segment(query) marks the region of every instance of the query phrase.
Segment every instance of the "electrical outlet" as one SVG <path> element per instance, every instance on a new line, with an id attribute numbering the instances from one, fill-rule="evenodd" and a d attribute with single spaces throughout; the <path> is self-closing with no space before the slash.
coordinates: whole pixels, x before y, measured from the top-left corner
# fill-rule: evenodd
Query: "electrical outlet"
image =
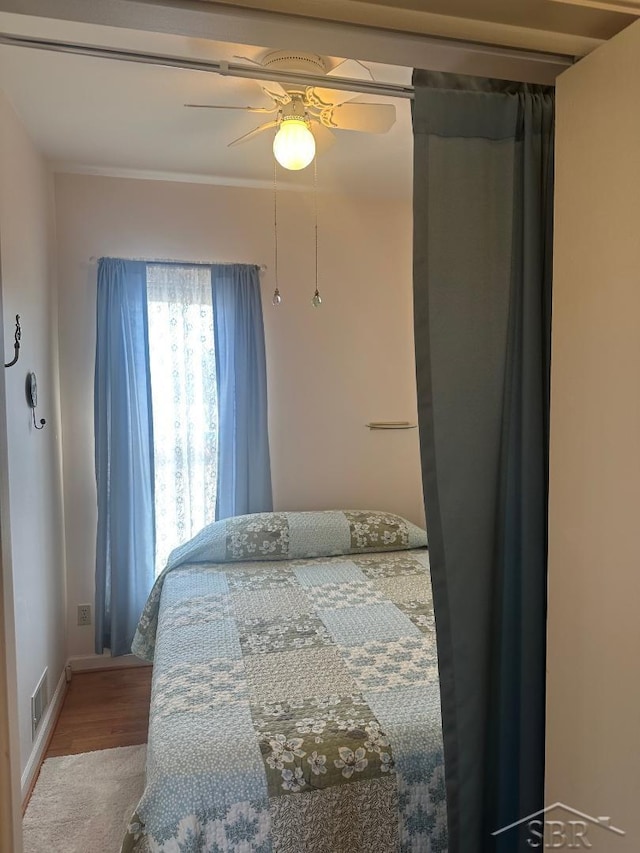
<path id="1" fill-rule="evenodd" d="M 91 604 L 83 604 L 77 606 L 77 622 L 78 626 L 87 626 L 92 624 L 91 617 Z"/>

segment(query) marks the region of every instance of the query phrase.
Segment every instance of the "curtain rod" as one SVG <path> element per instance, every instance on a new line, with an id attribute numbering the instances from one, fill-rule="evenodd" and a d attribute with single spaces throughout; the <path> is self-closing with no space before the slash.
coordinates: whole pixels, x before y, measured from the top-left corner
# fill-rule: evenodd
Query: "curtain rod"
<path id="1" fill-rule="evenodd" d="M 120 48 L 107 48 L 85 44 L 24 36 L 0 32 L 0 44 L 85 56 L 206 72 L 227 76 L 309 86 L 319 86 L 351 92 L 409 99 L 414 97 L 414 86 L 330 76 L 317 75 L 271 69 L 220 60 L 197 60 L 184 57 L 127 50 Z M 573 57 L 505 48 L 499 48 L 477 44 L 476 48 L 500 57 L 525 58 L 532 61 L 564 65 L 568 67 L 573 64 Z"/>
<path id="2" fill-rule="evenodd" d="M 121 258 L 121 260 L 144 262 L 150 264 L 184 266 L 191 267 L 225 266 L 226 265 L 231 266 L 241 262 L 221 262 L 213 261 L 209 262 L 203 261 L 195 262 L 176 259 L 170 259 L 148 258 L 139 257 L 133 258 Z M 266 264 L 256 265 L 262 273 L 266 272 L 268 268 Z M 90 263 L 96 263 L 98 259 L 95 255 L 88 258 Z"/>

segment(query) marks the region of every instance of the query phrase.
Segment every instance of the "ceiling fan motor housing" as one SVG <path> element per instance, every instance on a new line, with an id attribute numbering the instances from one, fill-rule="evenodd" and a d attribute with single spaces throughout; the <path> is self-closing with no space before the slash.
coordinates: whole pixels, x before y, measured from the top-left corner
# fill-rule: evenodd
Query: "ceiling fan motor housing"
<path id="1" fill-rule="evenodd" d="M 325 58 L 317 54 L 298 51 L 277 50 L 267 52 L 260 60 L 260 64 L 266 68 L 271 68 L 281 71 L 288 71 L 305 74 L 324 75 L 330 70 L 330 65 Z M 283 88 L 291 95 L 296 94 L 303 94 L 307 87 L 302 84 L 283 84 Z"/>
<path id="2" fill-rule="evenodd" d="M 298 72 L 299 73 L 326 74 L 329 69 L 323 57 L 317 54 L 294 51 L 279 50 L 277 51 L 270 51 L 261 58 L 260 63 L 266 68 L 276 68 L 277 70 Z"/>

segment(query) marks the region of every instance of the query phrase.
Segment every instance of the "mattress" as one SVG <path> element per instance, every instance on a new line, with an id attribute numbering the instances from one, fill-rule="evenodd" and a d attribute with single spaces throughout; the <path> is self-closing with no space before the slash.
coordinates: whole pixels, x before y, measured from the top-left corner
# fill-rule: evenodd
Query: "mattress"
<path id="1" fill-rule="evenodd" d="M 447 846 L 446 809 L 438 672 L 428 550 L 409 546 L 422 541 L 417 529 L 394 516 L 366 513 L 281 514 L 223 521 L 174 554 L 150 597 L 133 649 L 154 662 L 146 787 L 123 844 L 123 851 L 278 853 L 445 853 Z"/>

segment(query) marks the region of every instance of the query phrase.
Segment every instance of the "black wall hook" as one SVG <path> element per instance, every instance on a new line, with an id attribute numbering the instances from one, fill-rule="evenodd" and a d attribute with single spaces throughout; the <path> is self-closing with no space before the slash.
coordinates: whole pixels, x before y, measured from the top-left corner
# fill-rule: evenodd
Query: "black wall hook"
<path id="1" fill-rule="evenodd" d="M 4 364 L 4 367 L 7 368 L 14 366 L 18 361 L 19 357 L 21 336 L 22 334 L 20 322 L 20 315 L 16 314 L 16 324 L 14 336 L 14 358 L 8 363 Z"/>
<path id="2" fill-rule="evenodd" d="M 40 426 L 36 423 L 35 410 L 33 410 L 33 420 L 34 428 L 38 430 L 39 430 L 43 429 L 46 424 L 46 420 L 44 419 L 40 419 L 39 422 Z"/>

